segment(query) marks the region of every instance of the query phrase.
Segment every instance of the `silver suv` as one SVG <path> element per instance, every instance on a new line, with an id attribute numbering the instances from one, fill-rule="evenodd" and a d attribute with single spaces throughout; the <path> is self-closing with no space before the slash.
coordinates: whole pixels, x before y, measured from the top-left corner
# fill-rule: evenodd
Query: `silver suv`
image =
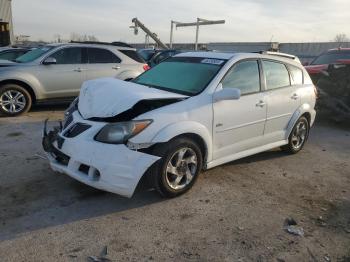
<path id="1" fill-rule="evenodd" d="M 84 81 L 102 77 L 114 77 L 123 80 L 131 80 L 149 68 L 144 61 L 137 53 L 135 49 L 123 43 L 70 43 L 68 44 L 52 44 L 37 48 L 16 59 L 14 63 L 0 64 L 0 112 L 8 116 L 15 116 L 28 111 L 32 104 L 54 99 L 68 100 L 78 95 L 81 86 Z"/>

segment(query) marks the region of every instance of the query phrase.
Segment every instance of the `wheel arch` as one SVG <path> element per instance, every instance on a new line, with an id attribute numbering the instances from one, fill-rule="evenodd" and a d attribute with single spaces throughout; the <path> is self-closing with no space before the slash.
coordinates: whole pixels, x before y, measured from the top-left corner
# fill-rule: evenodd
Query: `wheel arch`
<path id="1" fill-rule="evenodd" d="M 32 99 L 32 103 L 34 104 L 36 102 L 37 98 L 35 93 L 32 87 L 27 83 L 23 81 L 14 79 L 8 79 L 0 81 L 0 87 L 7 84 L 14 84 L 18 85 L 22 87 L 28 91 Z"/>
<path id="2" fill-rule="evenodd" d="M 296 122 L 297 122 L 299 118 L 303 116 L 306 117 L 309 123 L 310 126 L 310 128 L 313 123 L 315 117 L 315 113 L 312 113 L 313 110 L 314 111 L 309 104 L 303 104 L 296 110 L 288 124 L 287 129 L 286 135 L 285 139 L 288 139 Z"/>
<path id="3" fill-rule="evenodd" d="M 180 122 L 168 126 L 159 131 L 152 140 L 152 143 L 165 143 L 176 138 L 183 137 L 187 137 L 194 140 L 200 147 L 202 151 L 203 155 L 203 162 L 205 168 L 206 162 L 211 160 L 212 150 L 212 139 L 211 135 L 208 130 L 205 126 L 199 123 L 190 121 L 186 121 L 184 122 Z"/>

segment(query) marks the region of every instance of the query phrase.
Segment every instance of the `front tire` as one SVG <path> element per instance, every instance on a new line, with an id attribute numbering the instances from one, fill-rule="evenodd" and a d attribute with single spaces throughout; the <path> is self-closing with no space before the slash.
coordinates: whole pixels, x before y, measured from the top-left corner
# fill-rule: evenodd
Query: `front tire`
<path id="1" fill-rule="evenodd" d="M 154 187 L 162 196 L 170 198 L 178 196 L 189 190 L 195 182 L 203 166 L 203 155 L 198 145 L 190 139 L 184 137 L 174 139 L 165 144 L 160 145 L 155 147 L 153 154 L 163 157 L 153 165 L 150 171 L 150 176 L 151 182 Z"/>
<path id="2" fill-rule="evenodd" d="M 308 139 L 310 126 L 308 120 L 303 116 L 298 119 L 298 120 L 295 124 L 290 135 L 288 141 L 290 142 L 286 145 L 281 147 L 282 150 L 288 153 L 295 154 L 299 152 L 304 146 L 307 140 Z"/>
<path id="3" fill-rule="evenodd" d="M 7 84 L 0 87 L 0 113 L 1 113 L 6 116 L 17 116 L 26 112 L 31 108 L 32 102 L 31 96 L 27 90 L 20 86 L 15 84 Z"/>

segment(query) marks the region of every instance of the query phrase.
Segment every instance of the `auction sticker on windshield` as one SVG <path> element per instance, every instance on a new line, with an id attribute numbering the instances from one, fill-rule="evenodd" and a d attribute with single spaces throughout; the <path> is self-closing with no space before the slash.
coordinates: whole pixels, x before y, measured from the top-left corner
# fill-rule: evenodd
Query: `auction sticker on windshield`
<path id="1" fill-rule="evenodd" d="M 225 62 L 224 61 L 224 60 L 215 59 L 211 59 L 207 58 L 208 59 L 204 59 L 200 62 L 202 63 L 211 64 L 220 65 Z"/>

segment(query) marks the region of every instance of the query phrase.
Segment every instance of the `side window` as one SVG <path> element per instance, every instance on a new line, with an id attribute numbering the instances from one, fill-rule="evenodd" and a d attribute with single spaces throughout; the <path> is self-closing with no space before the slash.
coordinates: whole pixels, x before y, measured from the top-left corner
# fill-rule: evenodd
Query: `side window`
<path id="1" fill-rule="evenodd" d="M 117 56 L 110 51 L 105 49 L 97 48 L 88 48 L 88 60 L 90 64 L 110 63 L 119 63 L 122 61 Z"/>
<path id="2" fill-rule="evenodd" d="M 302 85 L 303 83 L 303 73 L 301 69 L 297 67 L 293 66 L 291 66 L 289 65 L 288 67 L 290 71 L 292 78 L 292 84 L 295 85 Z"/>
<path id="3" fill-rule="evenodd" d="M 283 87 L 290 86 L 290 77 L 287 69 L 285 65 L 279 62 L 263 61 L 263 68 L 266 80 L 266 88 L 269 90 L 278 88 Z"/>
<path id="4" fill-rule="evenodd" d="M 241 95 L 258 92 L 260 91 L 260 81 L 259 68 L 258 61 L 253 60 L 251 61 L 244 61 L 237 64 L 231 69 L 225 77 L 222 82 L 223 88 L 237 88 L 241 90 Z"/>
<path id="5" fill-rule="evenodd" d="M 70 48 L 65 48 L 58 51 L 51 55 L 49 56 L 55 58 L 57 62 L 57 64 L 81 64 L 82 62 L 82 48 L 76 47 L 68 47 Z"/>

